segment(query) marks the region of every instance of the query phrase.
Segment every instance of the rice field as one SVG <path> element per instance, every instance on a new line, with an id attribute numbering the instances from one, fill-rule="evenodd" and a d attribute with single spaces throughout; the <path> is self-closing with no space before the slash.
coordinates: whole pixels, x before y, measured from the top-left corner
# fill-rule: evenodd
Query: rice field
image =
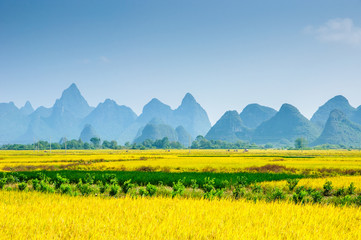
<path id="1" fill-rule="evenodd" d="M 239 150 L 75 150 L 62 151 L 0 151 L 0 182 L 6 178 L 8 182 L 0 189 L 0 239 L 361 239 L 361 151 L 332 150 L 322 151 L 250 150 L 246 152 Z M 223 197 L 206 198 L 205 180 L 214 178 L 215 191 L 225 191 Z M 119 188 L 129 179 L 136 184 L 128 194 L 121 191 L 111 194 L 111 186 Z M 317 202 L 314 193 L 323 194 L 323 186 L 327 180 L 332 182 L 333 188 L 332 192 L 323 196 Z M 174 183 L 181 179 L 187 188 L 183 194 L 172 197 L 175 190 Z M 244 177 L 251 183 L 247 188 L 238 188 L 241 198 L 236 197 L 238 179 Z M 101 187 L 105 185 L 107 176 L 113 176 L 116 180 L 104 193 L 100 194 Z M 35 188 L 34 179 L 42 175 L 46 180 L 43 190 Z M 154 196 L 140 194 L 151 183 L 158 189 Z M 286 179 L 300 179 L 295 190 L 289 191 Z M 339 189 L 348 187 L 353 182 L 355 189 L 352 195 L 345 191 L 338 195 Z M 68 179 L 63 188 L 56 185 L 59 175 Z M 83 186 L 90 186 L 91 194 L 83 194 Z M 86 182 L 89 175 L 95 177 L 90 185 Z M 198 189 L 192 190 L 193 179 L 198 183 Z M 71 194 L 64 194 L 67 186 Z M 314 189 L 308 192 L 302 186 Z M 11 174 L 19 179 L 11 178 Z M 46 170 L 40 173 L 36 170 Z M 85 182 L 80 184 L 82 178 Z M 113 181 L 108 179 L 109 184 Z"/>
<path id="2" fill-rule="evenodd" d="M 338 177 L 317 178 L 306 178 L 302 179 L 298 182 L 298 186 L 303 186 L 316 189 L 322 189 L 326 181 L 331 181 L 333 186 L 336 188 L 344 188 L 348 187 L 352 182 L 356 188 L 357 191 L 361 191 L 361 176 L 336 176 Z M 260 185 L 267 187 L 286 187 L 287 183 L 285 180 L 281 180 L 283 181 L 276 181 L 264 182 Z"/>
<path id="3" fill-rule="evenodd" d="M 223 199 L 211 201 L 200 199 L 164 198 L 160 197 L 152 198 L 128 198 L 73 197 L 54 194 L 44 194 L 36 192 L 13 192 L 0 191 L 0 239 L 7 239 L 361 239 L 361 209 L 352 207 L 342 208 L 331 206 L 309 205 L 298 205 L 286 202 L 279 202 L 267 203 L 262 201 L 255 203 L 242 200 L 236 201 Z"/>
<path id="4" fill-rule="evenodd" d="M 298 151 L 276 150 L 250 150 L 246 153 L 241 150 L 128 150 L 74 150 L 62 151 L 58 150 L 50 152 L 48 151 L 0 151 L 0 171 L 52 170 L 62 169 L 83 170 L 111 170 L 132 171 L 141 169 L 146 167 L 153 171 L 176 172 L 200 172 L 204 171 L 221 172 L 229 172 L 252 171 L 256 168 L 268 165 L 274 165 L 283 167 L 285 171 L 301 172 L 307 170 L 330 169 L 357 170 L 361 170 L 361 151 L 355 150 L 351 151 L 345 150 L 320 150 Z"/>

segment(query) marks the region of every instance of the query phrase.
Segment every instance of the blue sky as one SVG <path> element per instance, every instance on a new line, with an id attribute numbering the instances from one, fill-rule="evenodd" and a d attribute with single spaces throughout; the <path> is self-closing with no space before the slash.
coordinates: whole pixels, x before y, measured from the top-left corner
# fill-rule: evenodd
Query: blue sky
<path id="1" fill-rule="evenodd" d="M 293 104 L 308 118 L 322 104 L 333 96 L 341 94 L 348 98 L 353 106 L 361 106 L 361 0 L 315 0 L 235 1 L 193 0 L 172 1 L 168 0 L 96 1 L 85 0 L 39 1 L 0 0 L 0 102 L 14 101 L 19 107 L 29 100 L 36 107 L 42 105 L 51 106 L 66 87 L 75 82 L 88 102 L 94 106 L 108 98 L 114 99 L 118 104 L 130 106 L 138 115 L 142 108 L 151 98 L 156 97 L 173 108 L 177 107 L 186 93 L 191 92 L 208 113 L 213 124 L 227 109 L 241 111 L 247 104 L 255 102 L 278 109 L 285 102 Z"/>

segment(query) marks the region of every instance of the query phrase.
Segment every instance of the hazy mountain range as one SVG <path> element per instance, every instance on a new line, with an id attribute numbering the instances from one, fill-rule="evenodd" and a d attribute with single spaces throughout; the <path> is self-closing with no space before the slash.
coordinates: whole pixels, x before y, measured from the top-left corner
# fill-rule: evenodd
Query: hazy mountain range
<path id="1" fill-rule="evenodd" d="M 351 147 L 361 147 L 361 106 L 357 108 L 352 107 L 344 96 L 337 96 L 329 100 L 316 111 L 310 120 L 303 116 L 296 107 L 289 104 L 283 104 L 279 111 L 259 104 L 248 104 L 241 113 L 234 111 L 227 111 L 212 127 L 206 112 L 190 93 L 186 94 L 178 108 L 174 109 L 155 98 L 145 105 L 141 114 L 137 116 L 130 107 L 118 105 L 115 101 L 108 99 L 96 107 L 90 107 L 74 83 L 64 91 L 51 108 L 39 107 L 35 111 L 29 101 L 19 109 L 13 102 L 7 103 L 0 103 L 0 144 L 15 143 L 30 143 L 40 140 L 44 140 L 56 142 L 65 137 L 69 139 L 81 139 L 85 142 L 89 142 L 92 137 L 98 137 L 104 140 L 115 140 L 119 143 L 132 142 L 140 143 L 148 139 L 156 140 L 167 136 L 170 141 L 178 141 L 187 147 L 199 134 L 210 140 L 221 140 L 230 142 L 243 141 L 259 144 L 272 144 L 276 146 L 288 146 L 293 145 L 295 139 L 302 137 L 306 139 L 310 145 L 333 144 Z"/>

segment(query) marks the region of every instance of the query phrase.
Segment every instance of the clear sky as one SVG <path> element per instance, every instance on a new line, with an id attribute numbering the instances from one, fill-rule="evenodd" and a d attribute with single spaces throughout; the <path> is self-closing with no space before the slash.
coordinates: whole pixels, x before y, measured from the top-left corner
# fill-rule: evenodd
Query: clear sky
<path id="1" fill-rule="evenodd" d="M 310 117 L 319 106 L 335 95 L 342 94 L 356 107 L 361 104 L 361 0 L 252 0 L 246 1 L 216 0 L 130 0 L 126 1 L 62 0 L 21 0 L 0 0 L 0 102 L 14 101 L 17 106 L 21 106 L 29 99 L 35 108 L 41 105 L 50 106 L 72 82 L 76 83 L 89 104 L 94 106 L 108 98 L 114 99 L 118 104 L 130 106 L 138 115 L 151 98 L 156 97 L 173 108 L 177 107 L 186 93 L 190 92 L 206 110 L 213 124 L 227 110 L 241 111 L 247 104 L 255 102 L 278 109 L 285 102 L 295 105 L 306 117 Z"/>

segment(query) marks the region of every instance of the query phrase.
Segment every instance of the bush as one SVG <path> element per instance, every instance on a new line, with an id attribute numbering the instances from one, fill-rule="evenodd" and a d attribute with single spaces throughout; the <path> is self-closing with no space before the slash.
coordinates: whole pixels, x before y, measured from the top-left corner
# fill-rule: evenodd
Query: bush
<path id="1" fill-rule="evenodd" d="M 99 190 L 101 194 L 105 193 L 109 188 L 109 186 L 106 182 L 105 184 L 99 184 Z"/>
<path id="2" fill-rule="evenodd" d="M 147 196 L 148 194 L 148 192 L 145 187 L 141 187 L 140 189 L 139 187 L 139 195 L 142 196 Z"/>
<path id="3" fill-rule="evenodd" d="M 330 181 L 326 181 L 324 185 L 323 186 L 324 192 L 323 190 L 323 195 L 326 196 L 330 196 L 332 192 L 333 186 L 332 187 L 332 182 Z"/>
<path id="4" fill-rule="evenodd" d="M 290 191 L 293 191 L 295 187 L 296 187 L 299 182 L 299 179 L 288 179 L 287 181 L 287 185 Z"/>
<path id="5" fill-rule="evenodd" d="M 32 179 L 32 184 L 33 190 L 39 191 L 40 189 L 40 181 L 36 178 L 34 179 Z"/>
<path id="6" fill-rule="evenodd" d="M 112 196 L 113 196 L 117 195 L 120 190 L 120 186 L 116 184 L 113 184 L 110 189 L 109 195 Z"/>
<path id="7" fill-rule="evenodd" d="M 156 186 L 149 183 L 148 183 L 146 187 L 146 189 L 148 193 L 149 196 L 153 196 L 156 192 L 157 191 L 157 187 Z"/>
<path id="8" fill-rule="evenodd" d="M 275 188 L 274 188 L 269 197 L 269 200 L 284 200 L 286 197 L 285 193 L 280 189 L 277 187 Z"/>
<path id="9" fill-rule="evenodd" d="M 204 180 L 204 184 L 202 185 L 202 189 L 207 193 L 213 191 L 215 191 L 215 186 L 214 188 L 215 183 L 215 179 L 213 178 L 211 179 L 210 177 L 206 177 Z"/>
<path id="10" fill-rule="evenodd" d="M 355 194 L 356 187 L 355 187 L 353 182 L 352 181 L 347 189 L 347 194 L 351 195 Z"/>
<path id="11" fill-rule="evenodd" d="M 335 196 L 341 197 L 339 196 L 344 196 L 346 192 L 345 188 L 339 188 L 341 189 L 337 189 L 335 193 Z"/>
<path id="12" fill-rule="evenodd" d="M 235 185 L 239 185 L 243 187 L 247 187 L 249 184 L 247 177 L 243 176 L 241 177 L 237 177 L 237 181 Z"/>
<path id="13" fill-rule="evenodd" d="M 361 195 L 360 195 L 356 197 L 355 200 L 355 204 L 359 206 L 361 206 Z"/>
<path id="14" fill-rule="evenodd" d="M 179 179 L 177 183 L 173 182 L 173 188 L 172 197 L 179 196 L 177 195 L 182 196 L 185 190 L 185 187 L 182 180 Z"/>
<path id="15" fill-rule="evenodd" d="M 84 184 L 80 183 L 80 184 L 78 183 L 77 187 L 82 195 L 88 195 L 92 193 L 92 189 L 90 184 L 88 183 Z"/>
<path id="16" fill-rule="evenodd" d="M 235 186 L 235 187 L 232 193 L 234 198 L 237 199 L 239 199 L 245 195 L 246 191 L 245 187 L 242 186 L 242 185 L 239 185 Z"/>
<path id="17" fill-rule="evenodd" d="M 321 203 L 321 202 L 323 198 L 322 192 L 320 191 L 315 191 L 311 193 L 311 198 L 312 196 L 313 203 Z"/>
<path id="18" fill-rule="evenodd" d="M 0 179 L 0 189 L 3 189 L 7 182 L 7 178 L 4 177 Z"/>
<path id="19" fill-rule="evenodd" d="M 26 190 L 28 186 L 26 182 L 22 182 L 18 184 L 18 188 L 21 192 L 22 191 Z"/>
<path id="20" fill-rule="evenodd" d="M 73 195 L 73 191 L 71 186 L 68 184 L 61 184 L 59 188 L 61 193 L 64 194 L 66 194 Z"/>
<path id="21" fill-rule="evenodd" d="M 191 188 L 194 190 L 198 188 L 200 186 L 197 184 L 197 180 L 193 179 L 191 179 Z"/>
<path id="22" fill-rule="evenodd" d="M 351 196 L 347 195 L 345 196 L 341 198 L 340 198 L 338 203 L 342 206 L 350 206 L 352 204 L 352 200 Z"/>
<path id="23" fill-rule="evenodd" d="M 130 179 L 126 181 L 125 181 L 122 186 L 122 191 L 126 194 L 128 193 L 130 189 L 134 187 L 135 185 L 131 183 L 131 179 Z"/>
<path id="24" fill-rule="evenodd" d="M 69 183 L 69 180 L 68 179 L 63 177 L 59 174 L 56 175 L 55 183 L 55 187 L 56 189 L 61 188 L 59 187 L 63 184 L 65 184 Z"/>
<path id="25" fill-rule="evenodd" d="M 261 193 L 262 192 L 262 188 L 261 185 L 257 184 L 253 184 L 255 185 L 252 185 L 251 190 L 252 188 L 252 192 L 257 193 Z"/>
<path id="26" fill-rule="evenodd" d="M 41 183 L 40 184 L 39 189 L 41 192 L 50 193 L 54 193 L 55 191 L 54 187 L 53 187 L 49 184 L 43 180 L 39 182 Z"/>
<path id="27" fill-rule="evenodd" d="M 306 197 L 308 194 L 308 192 L 304 190 L 302 190 L 298 193 L 293 193 L 293 200 L 296 204 L 299 203 L 304 204 L 306 201 Z"/>

